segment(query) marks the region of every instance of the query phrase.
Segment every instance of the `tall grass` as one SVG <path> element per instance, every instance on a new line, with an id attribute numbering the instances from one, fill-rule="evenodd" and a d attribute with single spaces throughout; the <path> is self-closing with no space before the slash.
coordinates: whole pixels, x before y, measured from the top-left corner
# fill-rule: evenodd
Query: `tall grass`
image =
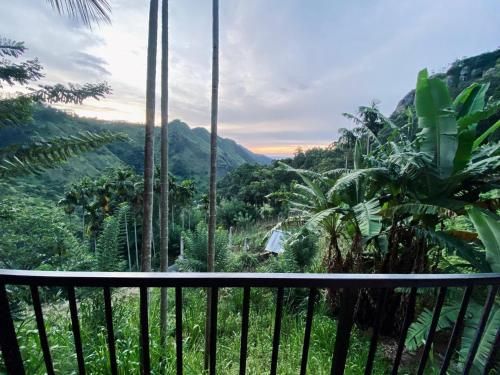
<path id="1" fill-rule="evenodd" d="M 139 346 L 140 328 L 138 291 L 134 289 L 115 289 L 113 300 L 113 317 L 119 370 L 121 374 L 140 373 Z M 250 307 L 247 374 L 262 374 L 269 372 L 271 356 L 275 307 L 275 292 L 267 289 L 252 289 Z M 237 374 L 239 369 L 242 299 L 242 289 L 221 289 L 219 295 L 217 348 L 217 374 Z M 83 298 L 78 306 L 86 368 L 89 374 L 110 374 L 107 340 L 107 332 L 105 327 L 101 293 Z M 185 374 L 203 374 L 204 329 L 206 294 L 202 289 L 183 289 L 183 357 Z M 56 372 L 62 374 L 77 374 L 76 358 L 67 303 L 44 305 L 44 312 L 48 338 Z M 305 306 L 285 302 L 282 324 L 281 342 L 278 361 L 278 374 L 294 374 L 299 373 L 305 325 Z M 321 297 L 316 306 L 312 330 L 308 366 L 308 374 L 329 374 L 337 323 L 328 315 L 325 300 Z M 28 307 L 17 325 L 17 331 L 26 368 L 28 374 L 45 374 L 45 369 L 34 318 Z M 159 290 L 152 290 L 149 317 L 150 329 L 150 347 L 152 374 L 160 374 L 159 366 L 162 350 L 159 345 Z M 354 328 L 351 340 L 348 362 L 346 366 L 346 374 L 362 374 L 365 366 L 370 338 Z M 175 353 L 175 341 L 174 290 L 169 290 L 169 337 L 166 350 L 166 374 L 174 374 L 176 366 Z M 388 374 L 389 363 L 378 353 L 373 374 Z"/>

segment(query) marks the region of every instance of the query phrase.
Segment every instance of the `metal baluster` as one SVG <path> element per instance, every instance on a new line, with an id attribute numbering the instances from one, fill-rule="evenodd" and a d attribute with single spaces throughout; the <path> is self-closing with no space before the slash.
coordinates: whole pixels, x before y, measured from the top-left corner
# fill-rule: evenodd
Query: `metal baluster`
<path id="1" fill-rule="evenodd" d="M 349 347 L 350 338 L 354 321 L 354 314 L 356 299 L 356 294 L 353 289 L 343 288 L 341 296 L 341 304 L 337 326 L 337 333 L 334 347 L 331 371 L 331 375 L 343 375 Z"/>
<path id="2" fill-rule="evenodd" d="M 141 360 L 142 368 L 142 374 L 150 374 L 150 367 L 149 344 L 149 336 L 148 313 L 148 287 L 140 287 L 140 314 L 141 336 L 141 350 L 142 356 Z"/>
<path id="3" fill-rule="evenodd" d="M 371 374 L 373 369 L 373 364 L 376 352 L 377 346 L 378 337 L 380 329 L 380 326 L 384 309 L 385 301 L 386 301 L 388 292 L 387 289 L 382 289 L 379 296 L 374 324 L 372 337 L 371 339 L 368 357 L 367 362 L 365 369 L 365 375 Z"/>
<path id="4" fill-rule="evenodd" d="M 7 372 L 11 374 L 25 375 L 25 371 L 17 340 L 16 333 L 9 305 L 5 284 L 0 284 L 0 346 L 2 350 L 2 354 Z"/>
<path id="5" fill-rule="evenodd" d="M 114 334 L 112 314 L 111 292 L 109 287 L 104 287 L 103 291 L 104 293 L 104 298 L 105 316 L 107 329 L 108 347 L 110 359 L 110 363 L 111 371 L 112 375 L 116 375 L 118 374 L 116 358 L 115 338 Z"/>
<path id="6" fill-rule="evenodd" d="M 444 360 L 440 371 L 440 375 L 446 375 L 448 368 L 455 351 L 455 347 L 458 341 L 463 326 L 463 322 L 471 295 L 472 291 L 472 286 L 468 286 L 465 291 L 462 300 L 459 312 L 450 338 Z"/>
<path id="7" fill-rule="evenodd" d="M 45 364 L 48 375 L 54 375 L 54 370 L 52 360 L 45 327 L 43 315 L 38 288 L 35 284 L 30 286 L 33 304 L 41 346 L 43 354 Z"/>
<path id="8" fill-rule="evenodd" d="M 218 307 L 217 309 L 218 299 L 218 287 L 213 287 L 211 297 L 211 304 L 212 308 L 210 326 L 210 354 L 209 358 L 210 362 L 209 371 L 210 375 L 216 375 L 216 350 L 217 328 L 217 313 Z"/>
<path id="9" fill-rule="evenodd" d="M 397 375 L 399 366 L 404 348 L 408 330 L 413 320 L 415 309 L 416 298 L 417 292 L 417 288 L 412 288 L 410 294 L 403 325 L 401 332 L 396 355 L 393 366 L 392 370 L 391 375 Z"/>
<path id="10" fill-rule="evenodd" d="M 71 319 L 72 329 L 73 333 L 78 365 L 79 373 L 81 375 L 85 375 L 85 367 L 83 353 L 81 338 L 79 322 L 78 317 L 77 307 L 74 287 L 68 287 L 68 294 L 69 304 Z"/>
<path id="11" fill-rule="evenodd" d="M 277 291 L 277 297 L 276 310 L 274 331 L 273 342 L 272 356 L 271 363 L 271 367 L 270 374 L 275 375 L 277 370 L 277 365 L 279 348 L 280 340 L 281 324 L 282 316 L 283 305 L 284 289 L 283 287 L 279 287 Z"/>
<path id="12" fill-rule="evenodd" d="M 417 373 L 418 375 L 422 375 L 424 372 L 426 364 L 431 348 L 441 311 L 444 301 L 446 294 L 447 287 L 440 287 L 439 293 L 434 311 L 432 320 L 428 335 L 420 361 L 419 366 Z"/>
<path id="13" fill-rule="evenodd" d="M 464 368 L 463 374 L 465 375 L 469 373 L 472 367 L 474 359 L 487 323 L 490 312 L 493 305 L 498 288 L 498 286 L 491 286 L 489 290 L 488 296 L 486 302 L 475 336 L 474 340 L 469 352 L 465 363 Z"/>
<path id="14" fill-rule="evenodd" d="M 250 287 L 244 287 L 243 300 L 242 323 L 241 343 L 240 352 L 240 375 L 245 375 L 246 371 L 247 349 L 249 318 L 250 289 Z"/>
<path id="15" fill-rule="evenodd" d="M 311 288 L 309 293 L 308 304 L 306 319 L 306 325 L 305 330 L 303 347 L 301 364 L 300 375 L 306 375 L 308 357 L 312 325 L 314 310 L 314 306 L 316 298 L 317 292 L 316 288 Z"/>
<path id="16" fill-rule="evenodd" d="M 177 375 L 182 375 L 183 371 L 183 357 L 182 350 L 183 352 L 182 344 L 183 346 L 182 335 L 182 287 L 175 287 L 175 303 L 176 325 L 176 361 Z"/>

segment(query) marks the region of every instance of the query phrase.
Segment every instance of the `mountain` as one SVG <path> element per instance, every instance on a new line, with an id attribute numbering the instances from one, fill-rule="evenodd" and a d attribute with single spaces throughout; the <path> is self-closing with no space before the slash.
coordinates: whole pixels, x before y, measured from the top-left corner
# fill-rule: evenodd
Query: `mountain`
<path id="1" fill-rule="evenodd" d="M 434 77 L 438 77 L 446 82 L 452 97 L 456 97 L 461 91 L 473 83 L 489 83 L 490 86 L 487 92 L 487 97 L 494 101 L 500 100 L 500 49 L 475 56 L 458 60 L 451 64 L 446 72 L 435 74 Z M 406 121 L 406 108 L 413 106 L 415 95 L 415 90 L 411 90 L 403 99 L 401 99 L 391 117 L 395 122 Z M 489 121 L 495 121 L 498 119 L 494 118 Z"/>
<path id="2" fill-rule="evenodd" d="M 143 173 L 144 151 L 144 126 L 122 122 L 109 122 L 79 117 L 48 107 L 37 107 L 33 116 L 33 123 L 23 127 L 2 129 L 0 133 L 0 148 L 15 144 L 24 144 L 40 138 L 48 139 L 57 136 L 68 136 L 87 131 L 97 132 L 106 130 L 125 133 L 129 136 L 131 142 L 117 142 L 106 146 L 96 151 L 73 158 L 67 163 L 56 169 L 44 172 L 41 176 L 28 176 L 16 180 L 16 186 L 31 194 L 58 197 L 67 185 L 86 176 L 97 176 L 107 168 L 131 166 L 139 173 Z M 180 120 L 175 120 L 170 123 L 169 145 L 170 171 L 180 179 L 194 179 L 199 190 L 204 190 L 208 184 L 208 177 L 210 154 L 210 133 L 204 128 L 191 128 Z M 243 163 L 258 164 L 269 164 L 271 159 L 262 155 L 255 154 L 232 140 L 218 137 L 218 172 L 220 178 Z M 155 128 L 155 161 L 159 163 L 160 128 Z M 4 185 L 1 190 L 16 189 L 12 186 Z"/>

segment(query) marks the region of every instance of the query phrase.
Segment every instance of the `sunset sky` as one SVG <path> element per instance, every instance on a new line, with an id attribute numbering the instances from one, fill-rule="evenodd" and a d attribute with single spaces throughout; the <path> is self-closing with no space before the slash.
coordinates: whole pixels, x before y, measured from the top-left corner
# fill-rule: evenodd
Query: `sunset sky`
<path id="1" fill-rule="evenodd" d="M 500 43 L 500 2 L 491 0 L 396 1 L 384 0 L 379 1 L 220 0 L 220 92 L 219 133 L 257 152 L 273 156 L 289 155 L 299 146 L 304 148 L 327 145 L 335 139 L 339 128 L 353 126 L 341 115 L 377 99 L 383 112 L 389 115 L 400 99 L 414 86 L 417 71 L 427 66 L 431 71 L 442 71 L 455 59 L 497 49 Z M 113 87 L 113 94 L 101 102 L 91 101 L 80 107 L 64 107 L 81 115 L 110 120 L 123 120 L 140 123 L 144 122 L 148 0 L 110 0 L 113 12 L 112 23 L 89 30 L 72 20 L 58 15 L 44 0 L 16 0 L 3 3 L 0 18 L 0 35 L 25 42 L 29 50 L 26 57 L 38 56 L 45 69 L 44 83 L 91 82 L 106 81 Z M 170 119 L 178 118 L 194 127 L 208 127 L 210 119 L 211 37 L 211 0 L 170 0 Z"/>

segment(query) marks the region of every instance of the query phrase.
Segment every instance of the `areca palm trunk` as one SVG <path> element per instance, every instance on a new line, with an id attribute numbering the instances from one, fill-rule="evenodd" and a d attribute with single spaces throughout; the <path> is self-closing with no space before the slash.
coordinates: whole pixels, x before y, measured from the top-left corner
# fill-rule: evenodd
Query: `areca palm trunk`
<path id="1" fill-rule="evenodd" d="M 136 268 L 138 271 L 139 267 L 139 257 L 138 244 L 137 227 L 137 223 L 136 214 L 134 214 L 134 236 L 135 252 Z"/>
<path id="2" fill-rule="evenodd" d="M 162 0 L 162 46 L 161 85 L 161 154 L 160 177 L 160 272 L 168 272 L 168 212 L 169 202 L 168 161 L 168 0 Z M 165 348 L 167 335 L 167 289 L 162 287 L 160 299 L 160 338 L 161 348 Z"/>
<path id="3" fill-rule="evenodd" d="M 146 115 L 145 138 L 144 175 L 144 180 L 143 203 L 144 208 L 143 217 L 143 226 L 141 264 L 141 271 L 146 272 L 151 271 L 152 222 L 153 216 L 153 206 L 154 150 L 155 99 L 156 69 L 157 38 L 158 18 L 158 0 L 151 0 L 150 4 L 147 64 L 146 99 Z"/>
<path id="4" fill-rule="evenodd" d="M 131 252 L 129 235 L 128 226 L 128 221 L 127 214 L 125 211 L 124 221 L 126 237 L 126 242 L 128 254 L 129 271 L 131 272 L 132 270 L 132 259 Z"/>
<path id="5" fill-rule="evenodd" d="M 215 248 L 216 210 L 216 187 L 217 165 L 217 127 L 218 105 L 219 64 L 219 0 L 213 0 L 213 16 L 212 35 L 213 41 L 212 72 L 211 120 L 211 138 L 210 149 L 211 153 L 210 164 L 209 202 L 208 248 L 207 257 L 207 268 L 208 272 L 214 272 Z M 209 288 L 207 295 L 207 316 L 205 324 L 205 368 L 208 368 L 209 362 L 208 354 L 210 351 L 210 339 L 209 324 L 212 314 L 212 308 L 211 301 L 212 289 Z"/>

